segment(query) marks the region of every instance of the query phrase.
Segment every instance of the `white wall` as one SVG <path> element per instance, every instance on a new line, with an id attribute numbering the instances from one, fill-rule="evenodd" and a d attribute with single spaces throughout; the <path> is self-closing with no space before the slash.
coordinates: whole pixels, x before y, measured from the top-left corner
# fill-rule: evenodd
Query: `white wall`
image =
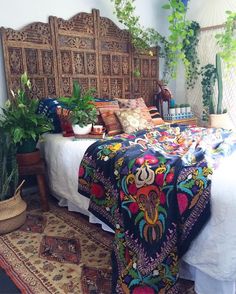
<path id="1" fill-rule="evenodd" d="M 20 29 L 30 23 L 35 21 L 48 22 L 48 18 L 50 15 L 60 17 L 67 19 L 80 12 L 91 12 L 92 7 L 100 10 L 100 15 L 110 18 L 117 24 L 119 23 L 113 13 L 114 9 L 113 3 L 109 0 L 53 0 L 39 0 L 41 1 L 23 0 L 19 1 L 13 0 L 8 0 L 6 1 L 1 1 L 0 8 L 0 26 L 13 28 L 14 29 Z M 140 21 L 144 27 L 151 27 L 158 28 L 159 32 L 166 33 L 167 31 L 167 24 L 165 18 L 165 11 L 161 7 L 166 0 L 136 0 L 136 14 L 140 16 Z M 2 51 L 2 46 L 0 46 L 0 107 L 3 106 L 7 96 Z"/>

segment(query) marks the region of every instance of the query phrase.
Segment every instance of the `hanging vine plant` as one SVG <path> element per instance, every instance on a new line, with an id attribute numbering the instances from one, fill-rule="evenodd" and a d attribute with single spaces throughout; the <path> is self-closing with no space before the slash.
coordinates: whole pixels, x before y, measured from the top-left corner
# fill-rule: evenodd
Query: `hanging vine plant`
<path id="1" fill-rule="evenodd" d="M 115 13 L 120 22 L 124 24 L 128 29 L 132 36 L 134 46 L 140 49 L 146 49 L 154 44 L 160 47 L 160 57 L 165 57 L 165 67 L 163 75 L 164 82 L 168 82 L 170 78 L 176 78 L 176 73 L 179 60 L 182 60 L 186 69 L 186 77 L 190 80 L 189 85 L 193 85 L 195 78 L 190 78 L 190 67 L 191 69 L 191 74 L 198 75 L 197 67 L 198 63 L 197 61 L 193 68 L 192 63 L 192 56 L 194 56 L 194 62 L 197 60 L 196 55 L 196 48 L 194 52 L 194 46 L 196 46 L 198 42 L 193 39 L 198 35 L 194 30 L 197 26 L 185 19 L 187 8 L 186 9 L 187 1 L 175 0 L 169 0 L 168 3 L 163 6 L 163 9 L 170 10 L 170 14 L 168 17 L 170 35 L 166 38 L 152 28 L 144 29 L 139 22 L 139 17 L 134 15 L 135 7 L 135 0 L 111 0 L 115 6 Z M 190 50 L 187 50 L 187 46 L 189 46 Z M 194 43 L 191 46 L 190 42 Z"/>
<path id="2" fill-rule="evenodd" d="M 221 48 L 221 52 L 219 52 L 220 56 L 227 66 L 229 68 L 236 67 L 236 16 L 236 12 L 226 11 L 226 14 L 228 14 L 227 19 L 225 23 L 225 27 L 224 32 L 221 33 L 216 35 L 217 43 Z"/>
<path id="3" fill-rule="evenodd" d="M 183 48 L 185 56 L 185 57 L 188 61 L 188 66 L 186 66 L 186 78 L 187 88 L 193 88 L 198 77 L 200 73 L 199 68 L 200 63 L 197 52 L 197 47 L 199 42 L 200 28 L 199 24 L 197 22 L 193 21 L 192 21 L 189 26 L 188 30 L 192 30 L 193 34 L 187 36 L 183 43 Z"/>

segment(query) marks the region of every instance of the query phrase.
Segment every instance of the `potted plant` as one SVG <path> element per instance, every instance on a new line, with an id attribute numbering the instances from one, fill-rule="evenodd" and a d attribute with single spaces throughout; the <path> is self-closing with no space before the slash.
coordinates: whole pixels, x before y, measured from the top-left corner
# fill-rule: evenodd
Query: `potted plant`
<path id="1" fill-rule="evenodd" d="M 212 127 L 218 127 L 231 128 L 232 125 L 227 114 L 227 110 L 223 108 L 223 84 L 222 75 L 221 58 L 226 64 L 228 69 L 236 66 L 235 58 L 236 54 L 236 42 L 235 37 L 236 25 L 235 27 L 236 19 L 236 13 L 231 12 L 227 12 L 228 16 L 225 25 L 225 30 L 221 34 L 217 34 L 216 37 L 218 45 L 220 46 L 222 50 L 216 54 L 215 61 L 215 66 L 211 64 L 208 64 L 201 69 L 202 78 L 203 104 L 204 110 L 203 116 L 203 120 L 209 121 L 209 125 Z M 218 92 L 217 97 L 215 97 L 214 86 L 217 81 L 217 88 Z"/>
<path id="2" fill-rule="evenodd" d="M 93 94 L 95 93 L 95 89 L 92 88 L 82 93 L 80 85 L 76 82 L 74 82 L 73 87 L 73 93 L 71 98 L 63 97 L 59 98 L 59 102 L 63 104 L 68 110 L 69 108 L 68 115 L 68 120 L 71 122 L 73 130 L 75 134 L 86 134 L 90 133 L 92 128 L 92 124 L 97 123 L 97 111 L 95 105 L 93 104 L 94 98 Z"/>
<path id="3" fill-rule="evenodd" d="M 20 188 L 22 184 L 17 188 L 18 182 L 18 168 L 16 160 L 16 145 L 12 141 L 10 134 L 0 125 L 0 163 L 1 161 L 0 170 L 0 235 L 10 232 L 16 229 L 21 226 L 25 222 L 26 216 L 26 203 L 22 200 L 20 192 Z"/>
<path id="4" fill-rule="evenodd" d="M 22 154 L 28 154 L 29 157 L 35 157 L 35 161 L 39 159 L 39 152 L 36 148 L 37 143 L 39 138 L 41 134 L 51 130 L 52 129 L 52 125 L 48 118 L 42 114 L 38 114 L 37 111 L 39 100 L 34 98 L 34 99 L 29 98 L 28 92 L 31 88 L 31 84 L 26 73 L 21 76 L 21 86 L 15 94 L 12 90 L 12 99 L 7 101 L 4 108 L 2 108 L 3 113 L 0 119 L 2 126 L 10 135 L 14 144 L 16 144 L 18 156 L 18 159 L 21 160 L 23 156 Z"/>

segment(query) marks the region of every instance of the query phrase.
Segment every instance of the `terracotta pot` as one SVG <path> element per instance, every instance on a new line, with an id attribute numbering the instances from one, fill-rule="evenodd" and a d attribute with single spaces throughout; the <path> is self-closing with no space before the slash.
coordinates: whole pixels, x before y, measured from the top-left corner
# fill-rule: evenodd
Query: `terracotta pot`
<path id="1" fill-rule="evenodd" d="M 8 233 L 15 230 L 24 224 L 24 223 L 26 219 L 26 208 L 27 206 L 25 201 L 21 198 L 20 189 L 18 189 L 15 194 L 14 196 L 9 199 L 2 201 L 0 201 L 0 235 Z"/>
<path id="2" fill-rule="evenodd" d="M 41 151 L 37 150 L 36 151 L 28 153 L 18 153 L 16 157 L 17 157 L 17 162 L 19 166 L 30 165 L 37 163 L 40 161 L 40 152 Z"/>
<path id="3" fill-rule="evenodd" d="M 209 127 L 216 128 L 232 129 L 233 127 L 232 123 L 229 118 L 228 113 L 225 113 L 221 114 L 210 114 L 209 119 Z"/>

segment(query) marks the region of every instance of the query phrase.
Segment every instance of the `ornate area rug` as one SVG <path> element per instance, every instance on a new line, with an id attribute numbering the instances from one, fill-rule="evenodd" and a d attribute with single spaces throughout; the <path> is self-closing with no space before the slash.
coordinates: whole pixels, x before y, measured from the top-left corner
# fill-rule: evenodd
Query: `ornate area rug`
<path id="1" fill-rule="evenodd" d="M 18 230 L 0 237 L 0 265 L 7 273 L 22 293 L 33 294 L 44 294 L 48 293 L 59 294 L 67 293 L 80 294 L 111 294 L 111 276 L 110 251 L 113 235 L 102 231 L 100 227 L 89 223 L 86 218 L 79 214 L 70 212 L 65 208 L 61 208 L 54 204 L 50 204 L 50 212 L 43 212 L 39 209 L 35 209 L 28 212 L 26 224 Z M 181 281 L 181 294 L 194 294 L 192 283 Z"/>

